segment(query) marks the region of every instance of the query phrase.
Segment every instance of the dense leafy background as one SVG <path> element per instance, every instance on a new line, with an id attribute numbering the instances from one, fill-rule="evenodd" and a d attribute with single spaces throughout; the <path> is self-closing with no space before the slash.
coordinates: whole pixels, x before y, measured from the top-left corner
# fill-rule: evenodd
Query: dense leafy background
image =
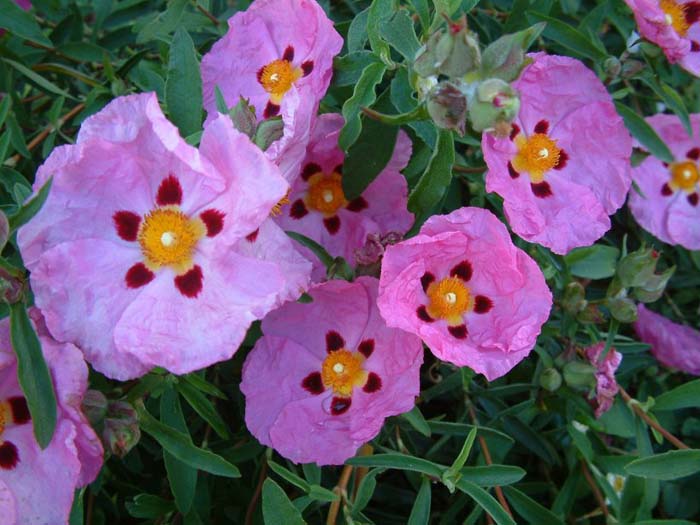
<path id="1" fill-rule="evenodd" d="M 243 399 L 238 387 L 242 362 L 260 332 L 256 326 L 233 360 L 181 378 L 157 370 L 137 381 L 117 384 L 93 372 L 91 385 L 112 400 L 126 400 L 138 409 L 142 439 L 125 458 L 110 457 L 97 481 L 77 494 L 72 524 L 157 523 L 355 523 L 398 524 L 509 523 L 554 524 L 610 522 L 679 525 L 700 520 L 700 450 L 678 450 L 647 424 L 654 421 L 691 447 L 700 448 L 700 382 L 658 366 L 645 345 L 635 341 L 629 326 L 612 318 L 604 300 L 620 255 L 646 244 L 661 251 L 660 269 L 677 268 L 655 310 L 697 328 L 700 303 L 700 254 L 662 244 L 641 230 L 625 207 L 614 217 L 614 228 L 592 248 L 561 258 L 540 247 L 518 241 L 541 265 L 557 303 L 532 356 L 504 378 L 489 384 L 469 371 L 438 362 L 427 351 L 418 406 L 408 414 L 388 420 L 380 436 L 344 469 L 293 465 L 256 442 L 243 425 Z M 0 41 L 0 141 L 0 203 L 13 233 L 41 202 L 24 206 L 36 169 L 56 145 L 73 142 L 81 121 L 118 95 L 155 90 L 166 112 L 193 144 L 197 143 L 203 117 L 198 62 L 226 29 L 226 19 L 249 3 L 218 0 L 35 0 L 31 14 L 21 13 L 10 0 L 0 0 L 0 25 L 10 30 Z M 388 114 L 410 112 L 417 106 L 409 84 L 409 64 L 421 42 L 442 21 L 435 11 L 451 15 L 469 11 L 468 22 L 484 44 L 544 20 L 548 26 L 531 48 L 580 58 L 606 82 L 630 130 L 651 152 L 664 159 L 669 150 L 640 118 L 665 108 L 683 118 L 699 109 L 700 83 L 669 63 L 657 47 L 636 41 L 632 16 L 621 0 L 533 0 L 497 1 L 422 0 L 326 1 L 321 2 L 346 42 L 321 111 L 342 112 L 348 122 L 340 141 L 349 154 L 345 169 L 356 175 L 347 195 L 358 194 L 381 167 L 381 161 L 366 166 L 367 155 L 385 157 L 396 137 L 391 128 L 360 115 L 366 105 Z M 423 121 L 406 126 L 414 141 L 414 155 L 405 173 L 413 190 L 408 204 L 420 219 L 469 204 L 488 208 L 503 218 L 500 198 L 485 193 L 480 138 L 472 132 L 460 137 Z M 616 378 L 639 404 L 628 405 L 620 398 L 605 417 L 595 421 L 585 395 L 565 383 L 553 393 L 541 387 L 542 372 L 576 359 L 576 347 L 605 339 L 625 355 Z M 24 381 L 35 390 L 37 436 L 50 436 L 52 412 L 49 390 L 23 306 L 11 308 L 18 353 L 34 373 Z M 12 235 L 2 261 L 6 297 L 15 302 L 24 277 Z M 600 322 L 590 323 L 563 307 L 571 282 L 581 282 Z M 627 477 L 623 493 L 616 494 L 605 477 L 610 473 Z M 508 502 L 511 519 L 495 497 Z"/>

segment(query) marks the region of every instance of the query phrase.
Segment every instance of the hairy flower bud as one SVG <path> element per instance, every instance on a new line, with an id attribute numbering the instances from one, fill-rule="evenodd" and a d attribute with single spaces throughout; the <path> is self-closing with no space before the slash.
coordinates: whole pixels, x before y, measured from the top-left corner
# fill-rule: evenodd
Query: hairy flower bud
<path id="1" fill-rule="evenodd" d="M 561 301 L 561 305 L 564 311 L 571 314 L 577 314 L 583 310 L 587 306 L 587 302 L 585 299 L 585 289 L 579 282 L 575 281 L 568 284 L 565 289 L 563 297 Z"/>
<path id="2" fill-rule="evenodd" d="M 579 361 L 571 361 L 564 366 L 563 373 L 564 380 L 569 387 L 581 390 L 588 390 L 596 386 L 596 380 L 595 376 L 596 372 L 596 368 L 590 364 Z"/>
<path id="3" fill-rule="evenodd" d="M 559 389 L 562 383 L 562 377 L 558 370 L 554 368 L 549 368 L 544 370 L 540 376 L 539 381 L 541 387 L 548 391 L 553 392 Z"/>
<path id="4" fill-rule="evenodd" d="M 512 122 L 517 115 L 520 107 L 520 102 L 518 94 L 507 82 L 497 78 L 490 78 L 480 83 L 474 91 L 468 102 L 470 122 L 474 130 L 481 131 L 495 128 L 498 122 Z"/>
<path id="5" fill-rule="evenodd" d="M 659 255 L 657 251 L 651 248 L 644 248 L 629 253 L 618 262 L 616 274 L 623 288 L 644 286 L 654 274 L 658 260 Z"/>
<path id="6" fill-rule="evenodd" d="M 427 109 L 429 114 L 437 126 L 441 128 L 455 130 L 462 135 L 465 131 L 467 107 L 467 99 L 461 90 L 452 83 L 445 81 L 437 85 L 430 94 L 427 101 Z"/>
<path id="7" fill-rule="evenodd" d="M 432 35 L 424 46 L 418 51 L 413 67 L 417 74 L 423 77 L 441 74 L 453 78 L 459 78 L 480 67 L 481 55 L 477 35 L 468 30 L 465 15 L 459 21 L 453 22 L 449 21 L 447 30 L 441 29 Z"/>
<path id="8" fill-rule="evenodd" d="M 108 400 L 101 391 L 91 389 L 86 392 L 82 402 L 82 408 L 83 412 L 92 426 L 96 426 L 101 423 L 107 412 Z"/>
<path id="9" fill-rule="evenodd" d="M 140 441 L 141 434 L 136 411 L 129 403 L 121 401 L 110 402 L 107 408 L 107 416 L 104 420 L 104 429 L 102 435 L 103 442 L 106 448 L 113 454 L 122 458 Z"/>

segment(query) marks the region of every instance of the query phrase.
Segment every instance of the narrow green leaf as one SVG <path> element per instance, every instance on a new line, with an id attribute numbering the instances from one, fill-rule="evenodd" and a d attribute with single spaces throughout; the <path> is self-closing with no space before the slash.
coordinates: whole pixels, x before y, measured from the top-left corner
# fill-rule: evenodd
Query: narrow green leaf
<path id="1" fill-rule="evenodd" d="M 190 406 L 206 421 L 210 424 L 213 430 L 223 439 L 227 439 L 230 435 L 225 422 L 211 401 L 199 390 L 194 387 L 189 383 L 185 381 L 177 382 L 176 388 L 187 401 Z"/>
<path id="2" fill-rule="evenodd" d="M 521 480 L 526 474 L 525 470 L 517 466 L 491 464 L 493 465 L 463 467 L 460 471 L 461 477 L 479 486 L 485 487 L 502 486 L 513 484 Z"/>
<path id="3" fill-rule="evenodd" d="M 225 393 L 197 373 L 191 373 L 178 378 L 187 382 L 191 385 L 204 393 L 223 400 L 228 399 Z"/>
<path id="4" fill-rule="evenodd" d="M 268 465 L 270 469 L 288 482 L 306 493 L 310 492 L 311 485 L 305 480 L 284 467 L 275 462 L 271 460 L 268 460 Z"/>
<path id="5" fill-rule="evenodd" d="M 475 426 L 470 432 L 467 436 L 464 442 L 461 450 L 458 456 L 454 462 L 451 466 L 449 470 L 459 471 L 464 465 L 471 451 L 472 447 L 477 435 L 478 427 Z"/>
<path id="6" fill-rule="evenodd" d="M 652 77 L 644 77 L 641 80 L 648 85 L 679 118 L 684 126 L 688 134 L 692 137 L 693 133 L 690 121 L 688 111 L 684 102 L 678 92 L 660 80 Z"/>
<path id="7" fill-rule="evenodd" d="M 381 467 L 418 472 L 439 478 L 446 467 L 429 461 L 422 458 L 396 453 L 387 453 L 368 456 L 358 456 L 348 459 L 346 463 L 354 466 L 375 467 Z"/>
<path id="8" fill-rule="evenodd" d="M 389 19 L 395 13 L 395 4 L 394 0 L 373 0 L 369 8 L 367 23 L 367 33 L 372 51 L 386 64 L 392 64 L 389 46 L 383 38 L 382 33 Z"/>
<path id="9" fill-rule="evenodd" d="M 626 465 L 625 469 L 629 474 L 646 478 L 661 480 L 672 480 L 688 476 L 700 471 L 700 450 L 694 449 L 676 450 L 635 460 Z"/>
<path id="10" fill-rule="evenodd" d="M 697 525 L 697 523 L 684 520 L 672 519 L 662 519 L 658 520 L 648 520 L 636 521 L 634 525 Z"/>
<path id="11" fill-rule="evenodd" d="M 599 244 L 595 244 L 591 246 L 578 248 L 571 250 L 564 258 L 571 272 L 575 276 L 590 279 L 603 279 L 611 277 L 615 274 L 617 261 L 621 252 L 615 247 Z"/>
<path id="12" fill-rule="evenodd" d="M 527 16 L 530 20 L 547 22 L 547 26 L 543 32 L 543 36 L 554 41 L 578 55 L 596 61 L 601 61 L 607 59 L 607 53 L 602 50 L 597 46 L 585 35 L 573 27 L 559 20 L 537 12 L 532 11 L 528 11 Z"/>
<path id="13" fill-rule="evenodd" d="M 519 418 L 511 416 L 505 416 L 503 419 L 504 429 L 519 442 L 550 465 L 560 463 L 555 449 L 547 439 L 524 423 Z"/>
<path id="14" fill-rule="evenodd" d="M 409 412 L 403 413 L 400 417 L 406 420 L 413 428 L 426 437 L 430 437 L 431 433 L 430 427 L 421 412 L 418 406 L 414 406 Z"/>
<path id="15" fill-rule="evenodd" d="M 334 263 L 333 257 L 329 255 L 325 248 L 315 241 L 301 234 L 290 231 L 284 232 L 291 238 L 297 242 L 311 250 L 327 269 Z"/>
<path id="16" fill-rule="evenodd" d="M 326 502 L 330 502 L 335 501 L 339 499 L 338 495 L 332 491 L 321 486 L 316 484 L 312 484 L 308 492 L 308 496 L 312 499 L 316 501 Z"/>
<path id="17" fill-rule="evenodd" d="M 129 514 L 135 518 L 141 518 L 154 520 L 174 510 L 172 502 L 158 496 L 147 494 L 139 494 L 130 502 L 126 502 L 125 506 Z"/>
<path id="18" fill-rule="evenodd" d="M 53 436 L 57 421 L 56 400 L 52 379 L 43 355 L 40 341 L 33 327 L 26 309 L 23 303 L 15 303 L 10 305 L 10 331 L 12 347 L 17 357 L 18 379 L 26 400 L 32 419 L 34 434 L 40 447 L 44 450 L 49 444 Z"/>
<path id="19" fill-rule="evenodd" d="M 28 201 L 14 214 L 8 218 L 10 229 L 10 233 L 14 232 L 33 218 L 40 210 L 48 197 L 52 184 L 53 180 L 51 176 L 40 189 L 35 196 Z"/>
<path id="20" fill-rule="evenodd" d="M 430 27 L 430 16 L 428 0 L 409 0 L 418 15 L 423 29 L 426 30 Z"/>
<path id="21" fill-rule="evenodd" d="M 615 102 L 616 109 L 623 119 L 626 126 L 632 135 L 653 155 L 663 162 L 673 162 L 673 155 L 668 147 L 649 124 L 645 120 L 629 107 L 619 102 Z"/>
<path id="22" fill-rule="evenodd" d="M 417 52 L 421 45 L 416 35 L 413 20 L 406 9 L 399 9 L 392 18 L 385 23 L 382 29 L 382 35 L 391 46 L 395 49 L 409 62 L 413 61 Z"/>
<path id="23" fill-rule="evenodd" d="M 382 468 L 376 468 L 369 471 L 362 479 L 357 491 L 352 510 L 352 516 L 357 517 L 367 505 L 373 496 L 377 484 L 376 477 L 377 476 L 386 470 Z"/>
<path id="24" fill-rule="evenodd" d="M 381 82 L 387 67 L 381 63 L 372 63 L 365 68 L 356 85 L 352 96 L 346 100 L 343 105 L 342 112 L 345 122 L 339 136 L 339 146 L 342 150 L 347 151 L 360 135 L 362 124 L 360 116 L 362 108 L 371 106 L 376 100 L 376 96 L 375 87 Z"/>
<path id="25" fill-rule="evenodd" d="M 166 450 L 179 460 L 195 468 L 220 476 L 233 478 L 241 476 L 237 467 L 233 465 L 215 453 L 197 447 L 193 444 L 188 436 L 160 422 L 147 412 L 143 404 L 137 406 L 141 429 L 150 435 Z"/>
<path id="26" fill-rule="evenodd" d="M 60 88 L 53 83 L 43 77 L 22 64 L 7 58 L 2 58 L 3 61 L 11 66 L 41 89 L 73 100 L 77 100 L 75 97 Z"/>
<path id="27" fill-rule="evenodd" d="M 19 37 L 29 40 L 38 44 L 52 48 L 53 44 L 42 32 L 31 13 L 27 12 L 22 9 L 12 0 L 0 0 L 0 28 L 6 29 Z"/>
<path id="28" fill-rule="evenodd" d="M 11 107 L 12 97 L 8 96 L 4 96 L 0 101 L 0 126 L 3 125 Z"/>
<path id="29" fill-rule="evenodd" d="M 336 86 L 346 86 L 355 85 L 358 81 L 364 69 L 369 65 L 373 63 L 380 63 L 378 57 L 370 51 L 366 50 L 360 50 L 334 59 L 333 66 L 334 74 L 332 83 Z"/>
<path id="30" fill-rule="evenodd" d="M 506 496 L 516 512 L 522 516 L 527 522 L 533 525 L 564 525 L 564 521 L 558 517 L 548 509 L 544 507 L 520 491 L 512 487 L 503 487 Z"/>
<path id="31" fill-rule="evenodd" d="M 202 94 L 202 85 L 199 65 L 194 44 L 189 34 L 183 27 L 179 26 L 175 33 L 170 49 L 167 80 L 165 86 L 165 99 L 170 117 L 180 130 L 182 136 L 188 136 L 196 132 L 201 128 L 203 99 Z"/>
<path id="32" fill-rule="evenodd" d="M 369 8 L 366 8 L 354 17 L 348 30 L 347 39 L 347 45 L 349 53 L 354 53 L 363 49 L 364 48 L 368 38 L 367 31 L 367 22 L 369 14 Z"/>
<path id="33" fill-rule="evenodd" d="M 31 158 L 31 153 L 29 152 L 23 132 L 16 120 L 14 113 L 10 113 L 6 120 L 6 126 L 9 133 L 11 144 L 19 154 L 26 158 Z"/>
<path id="34" fill-rule="evenodd" d="M 408 204 L 409 210 L 415 214 L 417 223 L 421 223 L 442 199 L 452 179 L 452 169 L 455 159 L 454 142 L 452 132 L 448 130 L 440 130 L 436 147 L 428 165 L 409 197 Z"/>
<path id="35" fill-rule="evenodd" d="M 301 513 L 291 502 L 282 488 L 276 483 L 268 477 L 263 484 L 262 495 L 262 506 L 264 525 L 303 525 L 306 523 L 302 517 Z"/>
<path id="36" fill-rule="evenodd" d="M 655 403 L 653 407 L 654 411 L 676 410 L 686 408 L 691 408 L 700 407 L 700 378 L 677 387 L 670 391 L 665 392 L 655 399 Z"/>
<path id="37" fill-rule="evenodd" d="M 483 489 L 465 479 L 460 479 L 456 485 L 458 489 L 472 497 L 494 520 L 499 525 L 517 525 L 513 520 L 490 494 Z"/>
<path id="38" fill-rule="evenodd" d="M 68 525 L 84 525 L 84 518 L 83 520 L 84 513 L 84 509 L 83 502 L 84 488 L 82 489 L 76 489 L 74 493 L 74 498 L 70 512 Z"/>
<path id="39" fill-rule="evenodd" d="M 407 525 L 428 525 L 430 520 L 431 500 L 431 482 L 429 478 L 425 477 L 422 480 L 420 488 L 410 514 Z"/>

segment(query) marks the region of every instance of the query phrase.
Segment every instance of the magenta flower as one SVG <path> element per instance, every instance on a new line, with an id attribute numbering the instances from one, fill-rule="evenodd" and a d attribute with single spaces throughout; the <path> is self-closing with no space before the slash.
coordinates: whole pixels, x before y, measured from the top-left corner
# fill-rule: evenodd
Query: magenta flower
<path id="1" fill-rule="evenodd" d="M 684 0 L 625 0 L 627 4 L 632 10 L 641 34 L 645 38 L 661 47 L 670 63 L 679 63 L 685 69 L 696 76 L 700 75 L 700 21 L 700 2 Z"/>
<path id="2" fill-rule="evenodd" d="M 634 329 L 641 340 L 651 346 L 651 351 L 658 361 L 669 368 L 675 368 L 692 375 L 700 376 L 700 332 L 688 326 L 675 323 L 665 317 L 654 312 L 639 303 L 638 308 L 638 318 L 634 325 Z"/>
<path id="3" fill-rule="evenodd" d="M 400 172 L 408 163 L 412 148 L 410 139 L 404 132 L 400 131 L 393 155 L 386 167 L 359 197 L 350 201 L 346 199 L 342 187 L 344 154 L 337 144 L 339 134 L 343 124 L 343 116 L 336 114 L 323 114 L 316 120 L 301 171 L 301 176 L 294 179 L 289 197 L 290 205 L 282 208 L 282 214 L 275 219 L 283 229 L 298 232 L 318 242 L 333 256 L 342 256 L 352 264 L 354 260 L 354 252 L 363 246 L 369 234 L 395 232 L 405 233 L 413 223 L 413 215 L 406 210 L 408 190 L 406 179 Z M 308 258 L 314 261 L 314 278 L 319 281 L 324 275 L 324 268 L 310 250 L 305 249 Z"/>
<path id="4" fill-rule="evenodd" d="M 87 388 L 88 371 L 79 350 L 71 344 L 60 344 L 53 340 L 42 326 L 39 311 L 33 311 L 33 317 L 39 316 L 38 331 L 42 348 L 54 383 L 58 403 L 57 424 L 54 436 L 46 449 L 42 450 L 34 438 L 31 417 L 17 378 L 17 364 L 11 345 L 8 319 L 0 321 L 0 520 L 4 525 L 67 524 L 75 489 L 86 485 L 95 479 L 102 465 L 103 451 L 100 441 L 82 413 L 80 405 Z"/>
<path id="5" fill-rule="evenodd" d="M 301 280 L 276 261 L 241 251 L 237 245 L 264 222 L 273 206 L 284 196 L 288 188 L 278 169 L 243 135 L 234 129 L 227 115 L 213 120 L 205 129 L 199 151 L 185 143 L 174 126 L 163 116 L 154 93 L 119 98 L 83 123 L 76 145 L 57 147 L 37 173 L 36 188 L 53 175 L 52 191 L 40 213 L 20 232 L 18 240 L 31 280 L 37 303 L 44 312 L 49 329 L 58 339 L 78 344 L 95 368 L 110 377 L 121 380 L 140 376 L 153 366 L 162 366 L 175 373 L 185 373 L 231 357 L 242 340 L 251 322 L 265 315 Z M 290 244 L 279 246 L 282 253 Z"/>
<path id="6" fill-rule="evenodd" d="M 675 159 L 671 164 L 664 163 L 652 156 L 648 156 L 640 165 L 633 169 L 633 177 L 643 195 L 634 190 L 630 191 L 629 206 L 635 218 L 640 225 L 661 240 L 670 244 L 678 244 L 690 250 L 700 249 L 700 170 L 698 163 L 700 159 L 700 140 L 696 137 L 700 126 L 700 114 L 691 115 L 691 124 L 695 132 L 695 137 L 689 136 L 678 118 L 674 115 L 658 114 L 646 119 L 672 151 Z"/>
<path id="7" fill-rule="evenodd" d="M 559 254 L 565 254 L 574 247 L 591 245 L 610 228 L 609 216 L 622 206 L 631 183 L 630 161 L 632 141 L 605 88 L 593 72 L 576 59 L 539 53 L 530 55 L 535 61 L 526 68 L 514 85 L 521 94 L 521 108 L 509 138 L 497 138 L 490 134 L 483 134 L 482 145 L 487 166 L 486 188 L 504 197 L 504 211 L 514 232 L 527 241 L 538 243 Z"/>
<path id="8" fill-rule="evenodd" d="M 552 303 L 552 297 L 539 267 L 526 253 L 514 246 L 504 225 L 490 211 L 466 206 L 445 216 L 434 216 L 427 221 L 417 236 L 387 248 L 383 259 L 378 306 L 388 325 L 419 335 L 436 356 L 459 366 L 468 366 L 492 380 L 504 375 L 526 356 L 534 346 L 542 325 L 547 320 Z"/>
<path id="9" fill-rule="evenodd" d="M 358 447 L 374 438 L 379 432 L 386 417 L 410 410 L 419 391 L 419 369 L 422 362 L 422 345 L 419 339 L 402 331 L 387 328 L 376 307 L 377 279 L 361 276 L 353 283 L 335 280 L 313 287 L 309 292 L 314 301 L 306 304 L 290 302 L 268 315 L 262 322 L 263 335 L 245 361 L 241 389 L 246 397 L 246 424 L 254 436 L 263 444 L 272 447 L 288 459 L 299 463 L 314 462 L 320 465 L 341 464 L 355 453 Z"/>
<path id="10" fill-rule="evenodd" d="M 595 414 L 596 418 L 600 417 L 611 408 L 615 397 L 619 390 L 615 377 L 615 372 L 619 366 L 622 360 L 622 355 L 613 348 L 611 348 L 603 361 L 599 361 L 601 355 L 606 346 L 604 341 L 585 349 L 585 354 L 587 358 L 597 369 L 595 376 L 596 378 L 596 403 Z"/>
<path id="11" fill-rule="evenodd" d="M 320 101 L 327 89 L 332 75 L 332 60 L 342 47 L 342 39 L 315 0 L 257 0 L 244 12 L 239 12 L 229 20 L 229 32 L 203 57 L 201 67 L 203 84 L 204 104 L 210 118 L 217 114 L 215 89 L 218 85 L 228 106 L 236 105 L 242 96 L 256 108 L 259 119 L 281 115 L 284 123 L 284 136 L 270 146 L 265 154 L 279 165 L 285 178 L 291 182 L 297 175 L 312 124 Z"/>

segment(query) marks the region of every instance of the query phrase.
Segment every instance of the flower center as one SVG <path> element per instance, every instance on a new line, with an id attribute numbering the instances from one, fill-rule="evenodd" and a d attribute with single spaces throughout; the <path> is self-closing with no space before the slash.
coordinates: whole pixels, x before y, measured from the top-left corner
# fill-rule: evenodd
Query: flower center
<path id="1" fill-rule="evenodd" d="M 363 370 L 364 357 L 359 352 L 351 352 L 345 349 L 341 349 L 330 352 L 324 360 L 322 366 L 321 377 L 324 386 L 333 390 L 336 395 L 350 397 L 354 387 L 362 387 L 367 382 L 368 376 L 367 372 Z"/>
<path id="2" fill-rule="evenodd" d="M 677 188 L 692 192 L 700 179 L 700 175 L 696 166 L 693 162 L 687 161 L 684 162 L 674 163 L 670 166 L 671 178 L 671 183 L 672 187 Z"/>
<path id="3" fill-rule="evenodd" d="M 322 213 L 328 216 L 334 215 L 339 208 L 346 206 L 348 202 L 345 197 L 342 187 L 341 176 L 335 172 L 327 176 L 322 173 L 318 173 L 312 176 L 309 180 L 309 185 L 306 197 L 306 203 L 309 208 Z"/>
<path id="4" fill-rule="evenodd" d="M 686 16 L 686 6 L 674 0 L 660 0 L 660 8 L 664 11 L 666 23 L 674 28 L 677 34 L 683 37 L 688 33 L 689 25 Z"/>
<path id="5" fill-rule="evenodd" d="M 429 300 L 427 307 L 428 314 L 434 319 L 443 319 L 453 326 L 463 322 L 462 316 L 472 305 L 473 300 L 469 290 L 462 280 L 457 277 L 448 277 L 429 285 L 426 292 Z"/>
<path id="6" fill-rule="evenodd" d="M 537 183 L 542 182 L 544 174 L 558 165 L 560 157 L 561 150 L 557 147 L 556 140 L 551 138 L 545 133 L 536 133 L 527 138 L 520 134 L 515 139 L 515 143 L 518 148 L 518 152 L 512 161 L 512 165 L 515 170 L 519 172 L 528 172 L 533 183 Z"/>
<path id="7" fill-rule="evenodd" d="M 303 75 L 302 69 L 294 68 L 290 61 L 282 59 L 277 59 L 263 67 L 260 73 L 260 82 L 264 90 L 272 95 L 273 101 L 280 99 L 292 86 L 295 81 Z"/>
<path id="8" fill-rule="evenodd" d="M 148 266 L 154 269 L 164 266 L 171 266 L 178 272 L 186 270 L 192 265 L 192 257 L 198 240 L 206 234 L 205 228 L 202 221 L 189 219 L 186 215 L 174 207 L 163 207 L 155 209 L 145 216 L 138 235 L 140 245 Z"/>

